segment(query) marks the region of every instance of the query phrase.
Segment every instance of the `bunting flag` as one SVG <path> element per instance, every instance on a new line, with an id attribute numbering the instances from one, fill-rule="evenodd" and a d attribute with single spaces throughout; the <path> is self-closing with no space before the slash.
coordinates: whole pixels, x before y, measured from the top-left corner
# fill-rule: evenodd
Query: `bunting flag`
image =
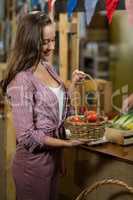
<path id="1" fill-rule="evenodd" d="M 42 11 L 45 11 L 46 5 L 47 4 L 46 0 L 39 0 L 39 4 Z"/>
<path id="2" fill-rule="evenodd" d="M 117 7 L 119 3 L 119 0 L 106 0 L 106 5 L 107 17 L 109 21 L 109 23 L 111 23 L 113 14 Z"/>
<path id="3" fill-rule="evenodd" d="M 31 4 L 33 8 L 36 8 L 39 4 L 39 0 L 31 0 Z"/>
<path id="4" fill-rule="evenodd" d="M 84 3 L 85 7 L 86 19 L 87 25 L 89 25 L 91 21 L 92 17 L 94 14 L 97 2 L 99 1 L 97 0 L 85 0 Z"/>
<path id="5" fill-rule="evenodd" d="M 126 0 L 125 4 L 128 14 L 128 20 L 131 25 L 133 25 L 133 0 Z"/>
<path id="6" fill-rule="evenodd" d="M 55 3 L 56 0 L 48 0 L 48 8 L 49 12 L 51 12 Z"/>
<path id="7" fill-rule="evenodd" d="M 68 0 L 67 5 L 67 12 L 69 17 L 73 16 L 72 15 L 72 13 L 77 4 L 77 0 Z"/>

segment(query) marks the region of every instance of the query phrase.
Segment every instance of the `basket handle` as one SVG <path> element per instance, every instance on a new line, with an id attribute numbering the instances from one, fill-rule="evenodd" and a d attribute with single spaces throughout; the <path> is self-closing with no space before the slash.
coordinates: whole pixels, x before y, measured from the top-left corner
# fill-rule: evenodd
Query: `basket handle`
<path id="1" fill-rule="evenodd" d="M 75 200 L 81 200 L 81 199 L 83 200 L 83 198 L 86 199 L 87 195 L 93 191 L 94 190 L 103 185 L 110 184 L 116 185 L 124 187 L 127 191 L 133 195 L 133 187 L 129 187 L 125 182 L 115 179 L 105 179 L 101 181 L 99 181 L 97 182 L 92 185 L 93 186 L 88 187 L 82 191 L 79 195 Z"/>
<path id="2" fill-rule="evenodd" d="M 100 95 L 98 90 L 98 86 L 96 81 L 90 74 L 84 73 L 85 75 L 85 79 L 87 77 L 93 82 L 96 92 L 97 106 L 97 114 L 100 115 Z M 78 109 L 76 104 L 74 105 L 75 109 L 75 115 L 78 115 Z M 78 83 L 80 83 L 80 84 L 84 82 L 82 81 Z"/>
<path id="3" fill-rule="evenodd" d="M 97 113 L 100 114 L 100 95 L 98 90 L 98 86 L 96 80 L 89 74 L 85 73 L 85 76 L 89 78 L 93 83 L 95 87 L 96 91 L 97 103 Z"/>

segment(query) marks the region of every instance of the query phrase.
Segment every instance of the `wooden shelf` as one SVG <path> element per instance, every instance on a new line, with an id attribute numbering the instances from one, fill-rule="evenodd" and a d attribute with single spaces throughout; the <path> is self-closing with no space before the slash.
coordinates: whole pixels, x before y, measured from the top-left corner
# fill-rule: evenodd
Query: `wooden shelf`
<path id="1" fill-rule="evenodd" d="M 82 148 L 99 153 L 105 154 L 109 156 L 111 156 L 118 160 L 120 160 L 124 162 L 126 162 L 133 165 L 133 145 L 124 147 L 116 144 L 108 143 L 106 144 L 104 144 L 96 146 L 91 146 L 91 147 L 86 145 L 82 145 L 81 149 Z"/>
<path id="2" fill-rule="evenodd" d="M 90 42 L 94 41 L 98 42 L 99 41 L 107 41 L 108 39 L 108 30 L 104 29 L 89 29 L 88 32 L 88 37 L 87 35 L 88 41 L 92 41 Z"/>

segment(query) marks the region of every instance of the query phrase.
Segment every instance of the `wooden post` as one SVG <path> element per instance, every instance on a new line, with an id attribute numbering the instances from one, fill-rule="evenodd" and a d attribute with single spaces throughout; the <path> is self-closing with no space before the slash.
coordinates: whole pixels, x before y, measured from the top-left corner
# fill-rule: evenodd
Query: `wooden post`
<path id="1" fill-rule="evenodd" d="M 72 23 L 75 24 L 76 24 L 76 30 L 75 32 L 71 34 L 71 50 L 72 54 L 70 63 L 71 75 L 72 73 L 75 69 L 79 69 L 79 40 L 80 42 L 79 35 L 79 25 L 80 17 L 80 13 L 74 13 L 74 15 L 72 19 Z"/>
<path id="2" fill-rule="evenodd" d="M 12 159 L 16 146 L 15 131 L 12 124 L 12 115 L 10 111 L 9 112 L 7 106 L 5 106 L 5 109 L 4 116 L 0 115 L 0 126 L 1 130 L 0 131 L 0 199 L 3 200 L 14 200 L 16 199 L 15 190 L 12 178 L 11 171 L 11 163 Z"/>
<path id="3" fill-rule="evenodd" d="M 0 200 L 15 200 L 16 198 L 15 190 L 14 185 L 12 178 L 11 169 L 11 164 L 14 152 L 15 152 L 16 146 L 15 130 L 13 126 L 13 122 L 12 119 L 13 119 L 11 110 L 9 106 L 6 101 L 2 102 L 1 102 L 3 106 L 1 109 L 0 120 Z M 3 74 L 6 69 L 6 63 L 0 63 L 0 81 L 2 78 Z"/>
<path id="4" fill-rule="evenodd" d="M 6 175 L 5 168 L 6 164 L 5 153 L 6 149 L 5 142 L 5 134 L 6 136 L 5 129 L 5 123 L 3 115 L 4 113 L 4 105 L 3 98 L 1 93 L 1 89 L 0 92 L 0 199 L 6 199 Z M 2 80 L 4 68 L 3 70 L 4 66 L 5 68 L 5 63 L 0 63 L 0 80 Z"/>
<path id="5" fill-rule="evenodd" d="M 13 118 L 11 110 L 6 101 L 5 103 L 5 111 L 4 109 L 5 116 L 4 125 L 5 123 L 4 130 L 5 132 L 4 137 L 5 153 L 4 158 L 5 156 L 5 184 L 6 182 L 5 189 L 5 194 L 6 200 L 14 200 L 16 199 L 16 195 L 13 181 L 11 171 L 11 164 L 16 147 L 16 143 L 15 130 L 13 124 Z M 8 17 L 11 21 L 12 27 L 12 35 L 15 35 L 16 31 L 16 15 L 15 11 L 16 1 L 14 0 L 9 1 L 9 0 L 7 1 L 8 5 L 8 14 L 7 12 Z M 13 44 L 13 39 L 12 42 Z"/>
<path id="6" fill-rule="evenodd" d="M 11 171 L 11 164 L 16 147 L 16 143 L 15 130 L 13 126 L 13 120 L 12 113 L 8 105 L 5 105 L 5 111 L 6 115 L 5 120 L 5 169 L 6 177 L 5 175 L 6 181 L 6 200 L 15 200 L 16 198 L 15 190 L 13 181 Z"/>
<path id="7" fill-rule="evenodd" d="M 0 199 L 6 200 L 6 175 L 5 168 L 6 164 L 5 153 L 6 148 L 5 145 L 5 125 L 2 114 L 0 114 Z"/>
<path id="8" fill-rule="evenodd" d="M 67 13 L 61 13 L 59 16 L 59 61 L 60 59 L 59 65 L 60 63 L 59 68 L 60 75 L 64 82 L 66 83 L 68 80 L 68 71 L 70 68 L 70 74 L 72 74 L 72 71 L 79 68 L 79 29 L 80 13 L 74 13 L 70 23 L 68 20 Z M 68 56 L 69 46 L 70 48 L 71 54 L 70 58 L 71 57 L 70 61 L 68 62 L 69 57 Z M 68 38 L 68 33 L 70 33 L 70 43 L 69 45 Z M 70 67 L 68 66 L 70 63 Z"/>
<path id="9" fill-rule="evenodd" d="M 59 69 L 60 75 L 64 82 L 66 82 L 68 78 L 67 76 L 68 74 L 68 37 L 67 33 L 68 27 L 67 14 L 65 13 L 61 13 L 59 17 L 59 67 L 60 67 Z"/>

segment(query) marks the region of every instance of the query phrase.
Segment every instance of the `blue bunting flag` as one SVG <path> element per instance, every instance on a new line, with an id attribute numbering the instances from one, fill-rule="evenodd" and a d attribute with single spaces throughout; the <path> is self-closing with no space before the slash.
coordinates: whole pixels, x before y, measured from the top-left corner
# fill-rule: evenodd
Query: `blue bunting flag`
<path id="1" fill-rule="evenodd" d="M 69 17 L 73 16 L 72 15 L 72 13 L 77 4 L 77 0 L 68 0 L 67 5 L 67 12 Z"/>

